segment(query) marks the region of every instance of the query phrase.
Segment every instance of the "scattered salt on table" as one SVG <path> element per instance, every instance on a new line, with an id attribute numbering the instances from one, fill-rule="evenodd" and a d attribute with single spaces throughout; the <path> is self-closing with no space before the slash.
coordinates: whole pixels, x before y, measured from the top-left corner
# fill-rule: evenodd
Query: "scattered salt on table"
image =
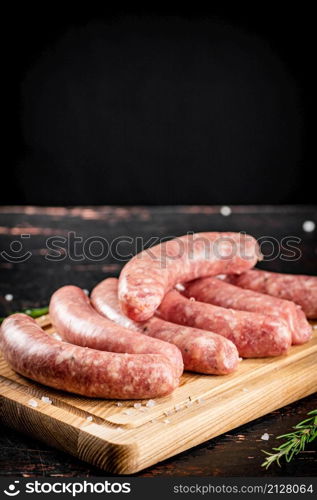
<path id="1" fill-rule="evenodd" d="M 88 296 L 89 295 L 89 291 L 87 289 L 83 289 L 83 292 Z"/>
<path id="2" fill-rule="evenodd" d="M 315 230 L 316 226 L 315 222 L 310 220 L 308 220 L 303 222 L 302 227 L 305 232 L 313 232 Z"/>
<path id="3" fill-rule="evenodd" d="M 220 211 L 221 215 L 225 216 L 229 216 L 232 212 L 231 208 L 228 206 L 222 206 L 220 209 Z"/>
<path id="4" fill-rule="evenodd" d="M 167 418 L 163 420 L 163 423 L 167 424 L 170 423 L 170 420 Z"/>
<path id="5" fill-rule="evenodd" d="M 135 403 L 134 406 L 135 409 L 140 409 L 142 405 L 140 404 L 142 403 Z"/>
<path id="6" fill-rule="evenodd" d="M 156 404 L 155 400 L 151 399 L 148 401 L 147 400 L 146 407 L 149 408 L 154 407 Z"/>
<path id="7" fill-rule="evenodd" d="M 49 397 L 43 396 L 42 395 L 41 399 L 44 403 L 51 404 L 52 404 L 52 401 Z"/>
<path id="8" fill-rule="evenodd" d="M 33 400 L 35 399 L 30 399 L 28 402 L 29 406 L 36 408 L 38 405 L 37 401 Z"/>
<path id="9" fill-rule="evenodd" d="M 12 301 L 13 299 L 13 295 L 11 294 L 6 294 L 4 297 L 6 301 Z"/>
<path id="10" fill-rule="evenodd" d="M 115 403 L 117 407 L 122 407 L 123 405 L 123 403 L 118 401 L 118 402 Z"/>
<path id="11" fill-rule="evenodd" d="M 261 437 L 261 439 L 266 441 L 269 440 L 270 437 L 268 433 L 264 433 Z"/>
<path id="12" fill-rule="evenodd" d="M 93 417 L 92 416 L 88 416 L 87 415 L 86 420 L 90 422 L 93 421 Z"/>

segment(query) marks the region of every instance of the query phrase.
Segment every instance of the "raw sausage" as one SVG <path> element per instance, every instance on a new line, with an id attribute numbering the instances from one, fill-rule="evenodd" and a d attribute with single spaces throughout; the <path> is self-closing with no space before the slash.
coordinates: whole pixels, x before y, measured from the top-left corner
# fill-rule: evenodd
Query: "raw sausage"
<path id="1" fill-rule="evenodd" d="M 292 301 L 301 306 L 308 319 L 313 319 L 317 318 L 317 276 L 296 275 L 276 273 L 255 269 L 244 273 L 240 276 L 227 276 L 229 282 L 242 288 L 249 289 L 284 299 Z"/>
<path id="2" fill-rule="evenodd" d="M 153 316 L 168 290 L 172 288 L 176 283 L 189 281 L 199 277 L 221 274 L 241 273 L 253 267 L 260 257 L 260 252 L 256 240 L 248 235 L 237 233 L 223 233 L 211 232 L 186 235 L 157 245 L 134 256 L 123 268 L 120 275 L 118 295 L 123 312 L 132 319 L 138 321 L 144 321 Z"/>
<path id="3" fill-rule="evenodd" d="M 138 399 L 158 397 L 171 393 L 177 385 L 172 366 L 164 356 L 156 354 L 116 354 L 72 345 L 56 339 L 42 330 L 38 324 L 29 316 L 22 314 L 13 314 L 3 321 L 0 331 L 0 347 L 7 362 L 15 371 L 35 381 L 54 388 L 86 396 L 93 397 L 124 399 Z"/>
<path id="4" fill-rule="evenodd" d="M 240 310 L 264 314 L 268 314 L 283 319 L 288 323 L 292 336 L 292 344 L 301 344 L 306 342 L 311 338 L 312 332 L 312 327 L 308 322 L 303 311 L 299 306 L 292 302 L 249 290 L 243 289 L 219 279 L 211 277 L 207 277 L 190 282 L 185 285 L 184 295 L 189 298 L 192 297 L 201 302 L 209 303 L 218 306 Z"/>
<path id="5" fill-rule="evenodd" d="M 231 340 L 236 346 L 241 357 L 256 357 L 277 356 L 286 353 L 291 344 L 291 334 L 287 325 L 284 321 L 272 316 L 224 308 L 188 299 L 175 290 L 171 290 L 165 297 L 158 311 L 162 318 L 176 323 L 195 327 L 215 332 Z"/>
<path id="6" fill-rule="evenodd" d="M 231 341 L 211 332 L 207 332 L 194 328 L 179 325 L 165 321 L 159 318 L 154 317 L 143 323 L 137 323 L 123 315 L 120 309 L 118 298 L 118 280 L 115 278 L 108 278 L 97 285 L 93 290 L 91 294 L 91 302 L 98 312 L 116 323 L 120 325 L 145 334 L 171 343 L 177 346 L 180 350 L 183 356 L 184 366 L 186 370 L 207 374 L 227 374 L 232 372 L 237 368 L 239 361 L 239 357 L 238 352 L 235 346 Z"/>
<path id="7" fill-rule="evenodd" d="M 142 354 L 160 354 L 165 356 L 175 368 L 175 377 L 177 378 L 183 373 L 183 362 L 181 353 L 177 347 L 168 343 L 157 339 L 153 339 L 141 334 L 137 334 L 123 327 L 117 325 L 100 315 L 96 311 L 91 305 L 89 299 L 83 291 L 83 290 L 75 286 L 65 286 L 55 291 L 51 298 L 49 306 L 49 312 L 52 323 L 64 340 L 74 344 L 95 349 L 119 353 Z"/>

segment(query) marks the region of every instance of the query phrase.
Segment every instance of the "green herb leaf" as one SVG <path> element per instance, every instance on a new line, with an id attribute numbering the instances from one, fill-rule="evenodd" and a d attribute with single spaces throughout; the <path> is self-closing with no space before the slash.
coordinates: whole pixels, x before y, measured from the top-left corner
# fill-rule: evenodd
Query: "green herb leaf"
<path id="1" fill-rule="evenodd" d="M 42 307 L 44 308 L 39 308 L 27 309 L 21 312 L 33 318 L 35 318 L 39 317 L 48 313 L 48 307 Z M 4 321 L 5 317 L 1 317 L 0 320 L 0 324 Z M 14 314 L 13 312 L 12 314 Z"/>
<path id="2" fill-rule="evenodd" d="M 273 448 L 273 453 L 262 450 L 267 456 L 261 466 L 267 469 L 275 462 L 281 467 L 280 460 L 283 458 L 289 463 L 297 454 L 304 450 L 307 444 L 313 441 L 317 438 L 317 409 L 310 411 L 307 415 L 310 417 L 298 423 L 297 425 L 293 427 L 294 431 L 277 437 L 277 439 L 286 439 L 286 441 L 276 448 Z"/>

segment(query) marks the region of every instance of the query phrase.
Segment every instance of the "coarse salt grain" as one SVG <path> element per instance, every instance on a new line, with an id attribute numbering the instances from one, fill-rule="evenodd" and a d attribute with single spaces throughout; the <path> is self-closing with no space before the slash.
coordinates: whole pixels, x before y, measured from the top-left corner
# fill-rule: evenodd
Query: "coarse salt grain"
<path id="1" fill-rule="evenodd" d="M 261 439 L 266 441 L 269 440 L 270 437 L 268 433 L 264 433 L 261 437 Z"/>
<path id="2" fill-rule="evenodd" d="M 194 297 L 190 297 L 189 300 L 189 301 L 194 302 L 195 300 L 195 298 Z"/>
<path id="3" fill-rule="evenodd" d="M 61 341 L 62 339 L 62 337 L 56 333 L 53 333 L 52 336 L 54 338 L 57 340 Z"/>
<path id="4" fill-rule="evenodd" d="M 315 324 L 314 326 L 313 324 L 313 329 L 316 330 L 317 330 L 317 324 Z"/>
<path id="5" fill-rule="evenodd" d="M 149 408 L 154 407 L 156 405 L 156 401 L 152 399 L 151 398 L 148 402 L 147 400 L 146 407 Z"/>
<path id="6" fill-rule="evenodd" d="M 121 402 L 116 402 L 116 406 L 118 407 L 122 407 L 123 405 L 123 403 Z"/>
<path id="7" fill-rule="evenodd" d="M 128 409 L 124 411 L 123 410 L 123 414 L 127 415 L 131 415 L 133 413 L 132 410 Z"/>
<path id="8" fill-rule="evenodd" d="M 41 399 L 44 403 L 51 404 L 52 404 L 52 401 L 49 397 L 43 396 L 42 395 Z"/>
<path id="9" fill-rule="evenodd" d="M 6 294 L 4 297 L 6 301 L 12 301 L 13 299 L 13 295 L 11 294 Z"/>
<path id="10" fill-rule="evenodd" d="M 89 295 L 89 291 L 87 289 L 83 289 L 83 292 L 88 296 Z"/>
<path id="11" fill-rule="evenodd" d="M 228 206 L 222 206 L 220 209 L 220 211 L 221 215 L 225 216 L 229 216 L 232 212 L 231 208 Z"/>
<path id="12" fill-rule="evenodd" d="M 37 401 L 33 400 L 35 399 L 30 399 L 28 402 L 29 406 L 36 408 L 38 405 Z"/>
<path id="13" fill-rule="evenodd" d="M 90 422 L 93 421 L 93 417 L 92 416 L 88 416 L 87 415 L 86 420 Z"/>
<path id="14" fill-rule="evenodd" d="M 167 424 L 170 423 L 170 420 L 167 418 L 163 420 L 163 423 Z"/>
<path id="15" fill-rule="evenodd" d="M 140 409 L 142 405 L 140 404 L 142 403 L 135 403 L 134 406 L 135 409 Z"/>
<path id="16" fill-rule="evenodd" d="M 181 292 L 185 291 L 185 286 L 183 284 L 179 283 L 178 282 L 175 286 L 175 289 Z"/>
<path id="17" fill-rule="evenodd" d="M 302 227 L 305 232 L 313 232 L 315 230 L 316 226 L 315 222 L 310 220 L 308 220 L 303 222 Z"/>

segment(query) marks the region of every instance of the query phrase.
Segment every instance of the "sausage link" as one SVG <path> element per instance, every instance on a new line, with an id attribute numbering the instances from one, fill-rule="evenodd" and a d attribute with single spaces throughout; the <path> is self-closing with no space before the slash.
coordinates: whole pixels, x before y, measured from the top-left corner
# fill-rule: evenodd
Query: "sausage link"
<path id="1" fill-rule="evenodd" d="M 232 372 L 237 368 L 239 361 L 238 351 L 232 342 L 219 335 L 194 328 L 179 325 L 165 321 L 159 318 L 154 317 L 143 323 L 137 323 L 123 315 L 120 309 L 118 298 L 118 280 L 115 278 L 108 278 L 100 283 L 92 290 L 91 297 L 91 302 L 98 312 L 118 324 L 131 329 L 176 345 L 180 350 L 183 356 L 184 366 L 186 370 L 207 374 L 227 374 Z"/>
<path id="2" fill-rule="evenodd" d="M 307 318 L 313 319 L 317 319 L 317 276 L 296 275 L 276 273 L 256 269 L 245 272 L 240 276 L 227 276 L 228 282 L 243 288 L 252 290 L 295 302 L 302 308 Z"/>
<path id="3" fill-rule="evenodd" d="M 83 291 L 83 290 L 75 286 L 65 286 L 55 291 L 51 298 L 49 306 L 49 312 L 52 323 L 64 340 L 74 344 L 99 350 L 119 353 L 142 354 L 160 354 L 165 356 L 172 364 L 174 368 L 176 378 L 179 378 L 183 371 L 183 362 L 181 353 L 177 347 L 161 340 L 150 338 L 144 335 L 135 333 L 123 327 L 117 325 L 100 315 L 96 311 L 91 305 L 89 299 Z"/>
<path id="4" fill-rule="evenodd" d="M 158 311 L 162 318 L 176 323 L 195 327 L 215 332 L 231 340 L 236 346 L 241 357 L 256 357 L 277 356 L 286 353 L 291 344 L 291 335 L 288 326 L 284 321 L 272 316 L 224 308 L 188 299 L 175 290 L 171 290 L 165 297 Z"/>
<path id="5" fill-rule="evenodd" d="M 93 397 L 123 399 L 138 399 L 158 397 L 171 393 L 177 385 L 172 366 L 164 356 L 156 354 L 123 354 L 111 353 L 72 345 L 56 339 L 42 330 L 36 322 L 28 316 L 23 314 L 14 314 L 5 319 L 0 330 L 0 347 L 7 362 L 15 371 L 35 381 L 54 388 L 86 396 Z"/>
<path id="6" fill-rule="evenodd" d="M 256 240 L 248 235 L 236 233 L 199 233 L 183 236 L 155 246 L 136 255 L 122 269 L 119 280 L 119 299 L 123 312 L 132 319 L 138 321 L 144 321 L 152 317 L 166 294 L 176 283 L 189 281 L 201 277 L 220 274 L 241 273 L 253 267 L 260 256 L 260 252 Z"/>
<path id="7" fill-rule="evenodd" d="M 257 313 L 266 314 L 284 319 L 287 323 L 291 332 L 293 344 L 301 344 L 306 342 L 311 338 L 312 332 L 312 327 L 308 322 L 302 309 L 293 302 L 238 287 L 216 278 L 211 277 L 207 277 L 190 282 L 185 285 L 184 295 L 189 298 L 192 297 L 198 301 L 207 303 L 222 307 Z"/>

